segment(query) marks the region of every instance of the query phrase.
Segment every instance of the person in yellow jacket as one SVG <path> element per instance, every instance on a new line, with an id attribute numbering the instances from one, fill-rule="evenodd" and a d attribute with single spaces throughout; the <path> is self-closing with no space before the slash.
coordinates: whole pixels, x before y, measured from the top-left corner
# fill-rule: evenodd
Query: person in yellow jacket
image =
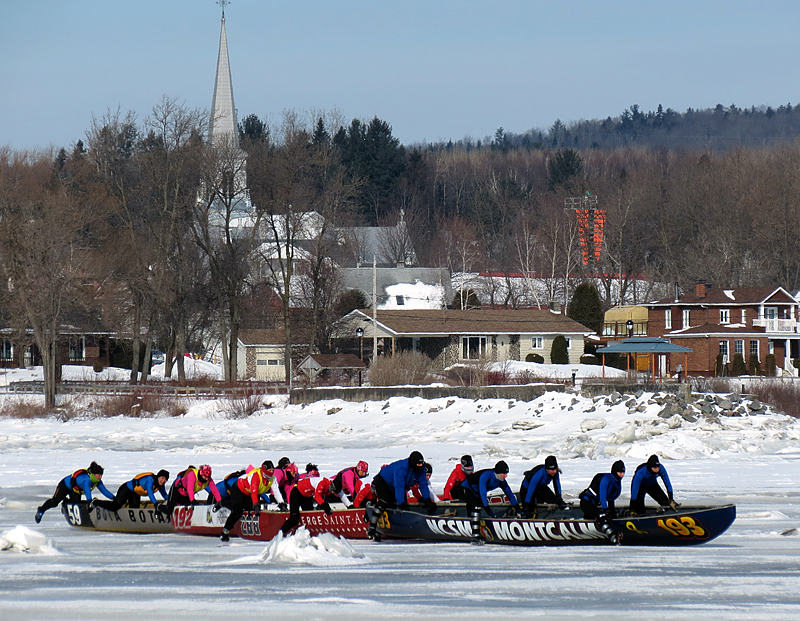
<path id="1" fill-rule="evenodd" d="M 275 469 L 273 463 L 269 460 L 265 460 L 259 468 L 253 468 L 239 478 L 236 485 L 230 488 L 230 497 L 227 504 L 230 509 L 230 513 L 226 521 L 220 536 L 221 541 L 225 542 L 229 541 L 230 532 L 246 510 L 257 511 L 260 497 L 272 491 L 284 511 L 286 506 L 275 483 Z"/>

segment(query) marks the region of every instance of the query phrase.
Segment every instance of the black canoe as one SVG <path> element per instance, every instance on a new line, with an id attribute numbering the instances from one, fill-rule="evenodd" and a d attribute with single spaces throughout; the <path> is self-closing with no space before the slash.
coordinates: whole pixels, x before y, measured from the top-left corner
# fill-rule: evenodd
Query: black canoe
<path id="1" fill-rule="evenodd" d="M 644 516 L 618 518 L 611 521 L 611 528 L 619 535 L 620 545 L 677 546 L 702 544 L 714 539 L 728 529 L 736 517 L 735 504 L 707 507 L 681 507 L 676 511 L 668 510 L 661 513 L 650 508 Z M 610 545 L 609 538 L 599 529 L 594 521 L 584 519 L 580 510 L 569 508 L 564 510 L 548 507 L 539 509 L 535 517 L 526 519 L 481 516 L 481 533 L 487 543 L 528 546 L 549 545 Z M 435 515 L 430 516 L 423 510 L 413 508 L 409 510 L 388 509 L 380 522 L 378 529 L 381 534 L 397 538 L 435 541 L 468 542 L 471 538 L 471 526 L 463 503 L 440 503 Z M 498 516 L 504 509 L 492 507 Z"/>

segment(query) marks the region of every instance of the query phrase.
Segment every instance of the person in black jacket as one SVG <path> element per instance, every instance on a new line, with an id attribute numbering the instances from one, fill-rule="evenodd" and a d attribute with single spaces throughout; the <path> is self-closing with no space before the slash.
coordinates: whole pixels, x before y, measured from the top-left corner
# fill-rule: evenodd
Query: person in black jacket
<path id="1" fill-rule="evenodd" d="M 518 501 L 506 480 L 509 470 L 507 462 L 500 460 L 493 469 L 482 469 L 468 476 L 462 483 L 462 497 L 466 503 L 471 525 L 472 537 L 471 543 L 478 545 L 485 543 L 485 539 L 480 533 L 480 518 L 481 508 L 490 517 L 496 517 L 488 499 L 487 493 L 498 488 L 502 489 L 512 506 L 519 512 L 519 505 Z"/>
<path id="2" fill-rule="evenodd" d="M 613 543 L 619 543 L 619 538 L 609 524 L 610 520 L 616 516 L 615 501 L 621 494 L 621 482 L 626 470 L 623 460 L 617 460 L 612 466 L 610 473 L 597 473 L 590 484 L 580 495 L 580 506 L 584 514 L 585 519 L 594 519 L 598 527 L 609 539 Z"/>

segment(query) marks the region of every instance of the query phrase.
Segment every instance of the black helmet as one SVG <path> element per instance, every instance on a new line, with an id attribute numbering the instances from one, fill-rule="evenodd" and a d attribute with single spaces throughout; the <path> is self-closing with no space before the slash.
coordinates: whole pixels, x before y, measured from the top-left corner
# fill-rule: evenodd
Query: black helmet
<path id="1" fill-rule="evenodd" d="M 624 462 L 622 460 L 618 460 L 612 465 L 611 472 L 615 476 L 619 473 L 625 473 L 626 470 Z"/>
<path id="2" fill-rule="evenodd" d="M 90 465 L 87 469 L 88 472 L 95 475 L 103 475 L 104 471 L 103 467 L 96 463 L 97 462 L 92 461 Z"/>
<path id="3" fill-rule="evenodd" d="M 658 467 L 661 465 L 659 461 L 658 456 L 654 454 L 650 456 L 647 462 L 647 467 L 652 469 L 653 468 Z"/>
<path id="4" fill-rule="evenodd" d="M 170 477 L 170 473 L 166 470 L 164 469 L 160 469 L 162 470 L 159 470 L 156 476 L 156 479 L 163 477 L 165 477 L 168 481 Z"/>
<path id="5" fill-rule="evenodd" d="M 261 467 L 265 469 L 266 470 L 274 469 L 275 468 L 273 463 L 271 460 L 267 460 L 263 462 Z"/>
<path id="6" fill-rule="evenodd" d="M 425 469 L 428 474 L 432 474 L 433 473 L 433 469 L 431 464 L 427 462 L 425 462 L 424 465 Z"/>
<path id="7" fill-rule="evenodd" d="M 466 474 L 471 474 L 474 470 L 474 466 L 473 461 L 471 456 L 467 454 L 461 457 L 460 462 L 462 469 Z"/>
<path id="8" fill-rule="evenodd" d="M 317 465 L 312 463 L 308 463 L 305 469 L 307 473 L 309 473 L 316 470 L 317 471 L 319 470 Z"/>
<path id="9" fill-rule="evenodd" d="M 546 458 L 544 465 L 545 469 L 548 470 L 558 469 L 558 466 L 556 456 L 551 455 Z"/>
<path id="10" fill-rule="evenodd" d="M 497 462 L 494 468 L 495 474 L 509 474 L 509 467 L 505 461 L 502 460 Z"/>
<path id="11" fill-rule="evenodd" d="M 283 457 L 279 460 L 278 464 L 278 468 L 283 468 L 287 466 L 292 461 L 287 457 Z"/>

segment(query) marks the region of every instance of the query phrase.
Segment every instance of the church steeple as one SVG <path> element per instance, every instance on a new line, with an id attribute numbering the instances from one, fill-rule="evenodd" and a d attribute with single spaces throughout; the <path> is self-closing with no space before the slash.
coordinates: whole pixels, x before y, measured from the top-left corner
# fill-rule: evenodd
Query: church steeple
<path id="1" fill-rule="evenodd" d="M 211 117 L 209 135 L 211 141 L 218 144 L 222 141 L 233 141 L 233 145 L 238 145 L 238 135 L 236 113 L 234 102 L 226 33 L 224 10 L 229 1 L 225 0 L 219 0 L 218 3 L 222 8 L 221 29 L 218 58 L 214 91 L 211 110 Z"/>

